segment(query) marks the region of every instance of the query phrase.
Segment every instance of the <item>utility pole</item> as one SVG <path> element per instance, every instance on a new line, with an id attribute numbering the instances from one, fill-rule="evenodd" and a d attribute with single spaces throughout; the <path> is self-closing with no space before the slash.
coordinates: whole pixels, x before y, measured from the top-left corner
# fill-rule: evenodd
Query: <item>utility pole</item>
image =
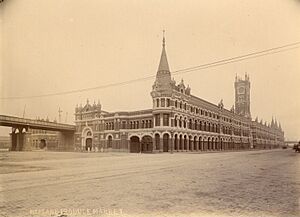
<path id="1" fill-rule="evenodd" d="M 23 113 L 23 117 L 24 119 L 25 115 L 26 104 L 24 106 Z"/>
<path id="2" fill-rule="evenodd" d="M 59 115 L 59 123 L 61 123 L 61 113 L 63 112 L 60 108 L 60 106 L 58 111 Z"/>

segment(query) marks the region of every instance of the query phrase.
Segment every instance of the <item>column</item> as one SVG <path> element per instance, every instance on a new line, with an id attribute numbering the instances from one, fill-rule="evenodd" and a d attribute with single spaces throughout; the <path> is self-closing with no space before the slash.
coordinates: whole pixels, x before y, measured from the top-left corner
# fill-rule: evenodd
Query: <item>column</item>
<path id="1" fill-rule="evenodd" d="M 163 137 L 160 136 L 160 147 L 159 152 L 163 152 Z"/>
<path id="2" fill-rule="evenodd" d="M 190 140 L 190 151 L 194 151 L 194 141 L 192 140 Z"/>
<path id="3" fill-rule="evenodd" d="M 156 145 L 155 134 L 152 138 L 152 145 L 153 143 L 152 148 L 152 152 L 156 152 Z"/>
<path id="4" fill-rule="evenodd" d="M 173 153 L 174 151 L 174 139 L 173 134 L 169 139 L 169 152 Z"/>

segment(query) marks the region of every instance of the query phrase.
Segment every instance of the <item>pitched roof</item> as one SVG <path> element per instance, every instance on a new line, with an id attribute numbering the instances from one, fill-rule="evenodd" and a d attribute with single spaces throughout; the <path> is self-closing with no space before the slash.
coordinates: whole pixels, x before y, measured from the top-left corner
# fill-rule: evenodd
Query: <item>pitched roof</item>
<path id="1" fill-rule="evenodd" d="M 161 56 L 159 65 L 158 69 L 158 73 L 163 71 L 165 72 L 167 72 L 165 71 L 170 72 L 169 66 L 166 53 L 165 46 L 165 38 L 163 38 L 163 46 Z"/>

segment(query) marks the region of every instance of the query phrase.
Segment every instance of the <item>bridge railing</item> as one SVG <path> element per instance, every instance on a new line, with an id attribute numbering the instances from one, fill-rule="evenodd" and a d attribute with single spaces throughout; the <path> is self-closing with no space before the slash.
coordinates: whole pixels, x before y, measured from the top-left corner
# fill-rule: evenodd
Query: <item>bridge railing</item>
<path id="1" fill-rule="evenodd" d="M 73 129 L 75 127 L 74 125 L 59 123 L 47 121 L 40 120 L 36 120 L 24 118 L 9 116 L 4 115 L 0 115 L 0 122 L 3 121 L 9 121 L 19 123 L 26 125 L 36 125 L 52 127 L 57 128 Z"/>

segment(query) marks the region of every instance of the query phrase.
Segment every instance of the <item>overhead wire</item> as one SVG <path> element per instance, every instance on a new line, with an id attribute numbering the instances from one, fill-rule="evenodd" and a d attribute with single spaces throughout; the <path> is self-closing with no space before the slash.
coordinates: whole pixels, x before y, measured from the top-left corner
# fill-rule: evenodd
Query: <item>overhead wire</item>
<path id="1" fill-rule="evenodd" d="M 170 72 L 173 75 L 183 74 L 191 72 L 215 67 L 228 64 L 256 58 L 282 52 L 299 48 L 300 46 L 295 46 L 300 44 L 300 42 L 291 43 L 276 47 L 259 51 L 253 52 L 246 54 L 233 57 L 227 58 L 196 66 L 181 69 Z M 77 93 L 90 91 L 100 89 L 125 85 L 133 83 L 147 80 L 152 79 L 156 77 L 156 75 L 150 75 L 152 76 L 147 76 L 130 80 L 101 85 L 95 87 L 91 87 L 73 90 L 45 94 L 26 96 L 18 96 L 4 97 L 0 97 L 0 100 L 7 100 L 28 99 L 45 97 L 65 95 Z"/>

